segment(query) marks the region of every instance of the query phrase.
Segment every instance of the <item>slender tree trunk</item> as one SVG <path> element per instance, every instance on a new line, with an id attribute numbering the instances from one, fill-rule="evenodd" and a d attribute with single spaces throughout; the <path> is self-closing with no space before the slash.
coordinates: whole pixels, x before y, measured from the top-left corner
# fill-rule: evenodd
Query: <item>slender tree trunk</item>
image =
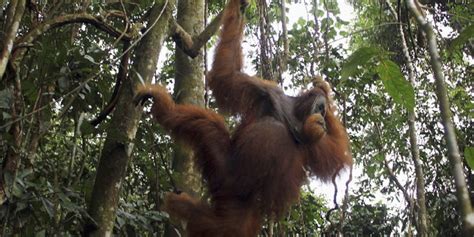
<path id="1" fill-rule="evenodd" d="M 13 185 L 20 160 L 21 152 L 22 147 L 21 146 L 23 137 L 22 122 L 20 118 L 23 108 L 21 88 L 21 82 L 18 73 L 7 80 L 14 80 L 8 83 L 12 83 L 13 98 L 11 106 L 11 120 L 15 122 L 11 126 L 9 130 L 9 134 L 13 139 L 7 143 L 8 145 L 6 153 L 0 171 L 0 204 L 2 204 L 7 200 L 6 193 L 12 190 L 6 190 L 12 188 L 7 184 Z"/>
<path id="2" fill-rule="evenodd" d="M 280 0 L 281 21 L 282 27 L 283 47 L 283 52 L 280 65 L 281 69 L 281 73 L 287 70 L 287 64 L 289 53 L 289 44 L 288 37 L 286 9 L 286 0 Z"/>
<path id="3" fill-rule="evenodd" d="M 16 36 L 25 8 L 25 4 L 26 0 L 12 0 L 9 5 L 5 27 L 5 36 L 0 41 L 2 46 L 0 54 L 0 79 L 3 78 L 10 56 L 14 43 Z"/>
<path id="4" fill-rule="evenodd" d="M 321 32 L 318 17 L 318 13 L 319 5 L 318 0 L 313 0 L 312 3 L 313 4 L 312 13 L 314 21 L 314 34 L 311 38 L 311 42 L 313 46 L 313 55 L 312 62 L 310 68 L 310 72 L 312 77 L 321 76 L 321 75 L 318 69 L 316 68 L 320 63 L 319 64 L 320 45 L 319 41 Z"/>
<path id="5" fill-rule="evenodd" d="M 268 8 L 266 0 L 258 0 L 259 22 L 260 37 L 259 41 L 260 43 L 260 59 L 261 77 L 266 80 L 274 81 L 275 79 L 273 74 L 272 63 L 270 57 L 270 43 L 268 37 L 269 36 L 267 28 L 268 28 Z"/>
<path id="6" fill-rule="evenodd" d="M 85 233 L 94 236 L 110 236 L 112 235 L 122 182 L 126 174 L 126 169 L 131 157 L 133 146 L 133 141 L 135 137 L 138 123 L 142 113 L 141 108 L 132 103 L 134 92 L 134 88 L 141 82 L 138 73 L 145 82 L 150 82 L 154 75 L 156 68 L 160 51 L 165 38 L 167 37 L 169 22 L 174 4 L 174 0 L 166 0 L 155 4 L 150 11 L 148 22 L 148 27 L 152 27 L 144 37 L 139 42 L 135 51 L 136 58 L 134 59 L 133 68 L 127 79 L 123 84 L 123 89 L 115 110 L 111 120 L 111 124 L 107 130 L 107 136 L 100 159 L 91 199 L 88 208 L 89 213 L 96 223 L 90 223 L 85 227 Z"/>
<path id="7" fill-rule="evenodd" d="M 185 52 L 176 46 L 175 61 L 175 82 L 174 95 L 177 103 L 190 104 L 204 107 L 204 79 L 203 64 L 204 60 L 202 52 L 194 58 L 189 57 Z M 178 176 L 176 183 L 179 189 L 197 196 L 200 192 L 202 187 L 202 179 L 198 171 L 194 165 L 192 151 L 182 146 L 176 145 L 174 150 L 173 159 L 173 169 Z M 178 0 L 177 23 L 193 38 L 197 37 L 204 29 L 204 14 L 205 0 Z M 179 236 L 171 226 L 167 226 L 164 236 Z"/>
<path id="8" fill-rule="evenodd" d="M 19 76 L 19 72 L 10 71 L 14 75 L 5 75 L 5 73 L 10 57 L 14 42 L 25 8 L 25 0 L 12 0 L 8 7 L 7 16 L 4 23 L 5 31 L 5 35 L 0 40 L 0 82 L 5 77 L 7 81 L 6 84 L 8 88 L 12 89 L 13 93 L 13 102 L 11 105 L 11 120 L 15 122 L 11 126 L 9 132 L 13 140 L 7 144 L 8 146 L 7 151 L 4 157 L 0 171 L 0 205 L 6 201 L 7 184 L 5 174 L 10 174 L 10 177 L 14 177 L 16 173 L 20 157 L 22 138 L 22 130 L 20 117 L 22 112 L 22 103 L 21 82 Z"/>
<path id="9" fill-rule="evenodd" d="M 324 30 L 323 36 L 325 52 L 324 66 L 322 71 L 323 73 L 323 74 L 327 75 L 328 71 L 328 64 L 330 59 L 329 56 L 330 56 L 329 47 L 328 37 L 329 31 L 329 25 L 331 24 L 326 24 Z M 324 9 L 326 12 L 326 21 L 329 22 L 330 22 L 330 18 L 329 13 L 330 12 L 328 8 L 327 0 L 323 0 Z"/>
<path id="10" fill-rule="evenodd" d="M 410 144 L 410 148 L 415 169 L 416 179 L 416 190 L 418 209 L 417 216 L 418 216 L 417 220 L 418 225 L 417 227 L 419 236 L 424 237 L 428 236 L 428 226 L 426 205 L 425 196 L 425 184 L 424 175 L 418 144 L 417 138 L 416 117 L 416 113 L 415 109 L 412 111 L 408 111 L 408 120 L 409 130 Z M 410 55 L 408 46 L 404 32 L 402 23 L 398 25 L 401 40 L 403 53 L 405 57 L 409 80 L 413 87 L 415 87 L 415 77 L 414 72 L 413 61 Z M 397 13 L 389 1 L 387 0 L 386 2 L 393 16 L 397 18 Z"/>
<path id="11" fill-rule="evenodd" d="M 432 25 L 426 19 L 423 10 L 417 0 L 408 0 L 408 5 L 411 11 L 415 16 L 418 23 L 425 34 L 428 41 L 428 50 L 430 57 L 430 61 L 435 79 L 436 91 L 440 108 L 442 121 L 444 128 L 444 134 L 447 145 L 448 157 L 451 163 L 453 176 L 454 176 L 458 200 L 463 222 L 463 236 L 470 236 L 474 235 L 474 215 L 466 184 L 465 176 L 456 137 L 455 130 L 450 109 L 449 99 L 447 93 L 441 59 Z"/>
<path id="12" fill-rule="evenodd" d="M 181 49 L 177 48 L 175 55 L 175 83 L 174 94 L 177 103 L 192 104 L 204 107 L 204 80 L 203 63 L 204 59 L 202 53 L 193 59 L 183 52 Z M 201 188 L 201 177 L 195 168 L 191 159 L 193 155 L 191 151 L 182 147 L 176 147 L 174 156 L 173 169 L 181 176 L 178 180 L 178 186 L 188 192 L 197 194 Z M 194 38 L 200 34 L 204 28 L 204 0 L 178 0 L 177 23 Z"/>

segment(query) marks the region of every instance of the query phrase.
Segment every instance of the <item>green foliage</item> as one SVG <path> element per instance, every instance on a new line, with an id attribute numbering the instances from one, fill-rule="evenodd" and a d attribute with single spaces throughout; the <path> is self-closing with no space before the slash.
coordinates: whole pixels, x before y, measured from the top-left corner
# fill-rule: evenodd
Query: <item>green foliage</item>
<path id="1" fill-rule="evenodd" d="M 9 109 L 12 99 L 12 91 L 8 89 L 5 89 L 0 91 L 0 109 Z"/>
<path id="2" fill-rule="evenodd" d="M 54 228 L 54 233 L 62 233 L 79 234 L 81 230 L 80 226 L 88 216 L 85 208 L 85 204 L 79 193 L 67 188 L 57 188 L 45 178 L 38 176 L 38 174 L 33 174 L 33 170 L 27 169 L 16 175 L 14 184 L 12 186 L 12 191 L 8 196 L 11 204 L 7 206 L 3 205 L 0 209 L 0 218 L 3 219 L 9 216 L 10 220 L 16 223 L 21 230 L 22 235 L 29 236 L 34 236 L 35 233 L 48 233 Z M 7 230 L 6 234 L 9 235 L 9 231 Z"/>
<path id="3" fill-rule="evenodd" d="M 450 236 L 458 233 L 461 227 L 453 181 L 446 156 L 446 151 L 430 67 L 414 19 L 408 20 L 404 6 L 400 5 L 401 17 L 416 71 L 416 81 L 414 87 L 402 76 L 407 74 L 398 31 L 398 21 L 387 10 L 386 5 L 367 0 L 352 1 L 358 16 L 349 22 L 342 19 L 337 1 L 307 1 L 287 1 L 287 7 L 299 7 L 297 16 L 287 16 L 295 24 L 288 25 L 290 51 L 287 71 L 283 73 L 285 90 L 293 94 L 308 86 L 312 76 L 321 75 L 333 85 L 338 114 L 343 118 L 351 139 L 356 174 L 352 183 L 344 220 L 339 219 L 342 210 L 333 211 L 330 222 L 325 218 L 332 201 L 303 190 L 300 202 L 292 207 L 284 218 L 274 223 L 275 236 L 315 236 L 335 234 L 339 228 L 345 235 L 374 236 L 406 235 L 413 230 L 412 215 L 398 187 L 394 185 L 384 165 L 386 160 L 394 174 L 411 194 L 416 190 L 408 136 L 407 110 L 413 111 L 415 104 L 420 152 L 428 192 L 426 196 L 430 225 L 430 236 Z M 23 139 L 19 151 L 21 158 L 16 174 L 4 173 L 8 201 L 0 206 L 0 222 L 5 236 L 76 236 L 81 234 L 83 224 L 90 220 L 86 206 L 90 199 L 98 162 L 106 136 L 104 129 L 110 125 L 108 118 L 95 128 L 88 123 L 109 103 L 119 67 L 114 59 L 122 52 L 122 43 L 87 24 L 63 25 L 47 32 L 31 45 L 25 45 L 27 53 L 19 68 L 22 97 L 16 102 L 13 93 L 13 80 L 1 79 L 0 92 L 0 156 L 4 161 L 8 147 L 16 142 L 11 132 L 13 101 L 21 104 L 20 119 Z M 119 236 L 150 236 L 162 234 L 169 217 L 159 207 L 165 192 L 172 189 L 171 172 L 173 140 L 147 116 L 139 125 L 127 177 L 123 181 L 119 206 L 113 234 Z M 435 26 L 449 33 L 439 42 L 457 136 L 466 164 L 466 175 L 471 190 L 474 162 L 474 133 L 472 120 L 474 116 L 472 46 L 474 14 L 472 4 L 465 1 L 428 1 Z M 80 2 L 55 6 L 50 1 L 37 1 L 36 6 L 44 12 L 37 12 L 34 5 L 25 16 L 21 24 L 19 35 L 23 35 L 34 27 L 44 18 L 85 11 L 102 19 L 118 29 L 126 29 L 125 20 L 119 16 L 105 14 L 109 12 L 120 13 L 125 7 L 132 26 L 146 25 L 143 20 L 154 1 L 94 1 L 83 10 Z M 276 69 L 283 50 L 279 0 L 268 1 L 268 27 L 272 68 Z M 258 20 L 257 1 L 252 1 L 247 12 L 248 24 L 246 37 L 250 67 L 259 69 Z M 165 44 L 167 53 L 160 56 L 163 62 L 156 76 L 156 80 L 172 89 L 174 82 L 174 42 L 168 40 Z M 210 0 L 208 14 L 214 16 L 224 8 L 225 1 Z M 230 128 L 236 123 L 235 118 L 227 118 Z M 214 37 L 208 44 L 209 50 L 217 42 Z M 341 39 L 347 39 L 351 45 L 341 44 Z M 141 55 L 133 54 L 132 62 Z M 211 95 L 210 108 L 215 108 Z M 136 75 L 136 71 L 130 69 L 129 74 Z"/>
<path id="4" fill-rule="evenodd" d="M 290 211 L 287 218 L 279 223 L 285 230 L 286 228 L 288 234 L 292 233 L 296 234 L 297 233 L 305 235 L 312 236 L 317 235 L 323 228 L 326 222 L 324 218 L 325 214 L 328 210 L 327 204 L 325 200 L 321 196 L 316 196 L 310 192 L 302 191 L 301 196 L 300 202 L 293 207 Z"/>
<path id="5" fill-rule="evenodd" d="M 372 71 L 378 75 L 382 82 L 386 91 L 394 100 L 394 102 L 404 106 L 408 111 L 413 111 L 415 104 L 415 96 L 413 87 L 404 77 L 399 66 L 392 61 L 386 58 L 386 56 L 382 50 L 374 47 L 362 47 L 354 52 L 347 60 L 342 67 L 341 74 L 342 79 L 346 79 L 351 76 L 355 76 L 366 70 Z M 378 65 L 374 69 L 374 64 Z"/>
<path id="6" fill-rule="evenodd" d="M 322 75 L 329 80 L 335 86 L 339 85 L 340 73 L 340 63 L 346 50 L 340 45 L 329 43 L 338 40 L 344 33 L 344 27 L 349 24 L 338 17 L 339 9 L 336 1 L 326 1 L 329 5 L 327 8 L 330 14 L 326 14 L 325 8 L 323 2 L 319 2 L 319 6 L 312 5 L 308 6 L 309 14 L 307 17 L 299 17 L 293 25 L 289 29 L 289 37 L 290 59 L 288 62 L 288 70 L 291 76 L 289 83 L 291 87 L 286 89 L 296 89 L 307 86 L 314 76 Z M 326 46 L 327 41 L 328 53 L 323 50 Z M 314 21 L 318 18 L 318 22 Z"/>
<path id="7" fill-rule="evenodd" d="M 472 171 L 474 168 L 474 147 L 466 147 L 464 151 L 464 156 L 466 161 L 469 166 L 469 167 Z"/>
<path id="8" fill-rule="evenodd" d="M 343 228 L 343 232 L 348 234 L 365 236 L 382 235 L 389 236 L 395 233 L 394 229 L 397 223 L 397 218 L 392 215 L 390 215 L 389 210 L 384 204 L 380 203 L 374 204 L 375 205 L 361 203 L 352 205 L 352 209 L 347 221 Z"/>
<path id="9" fill-rule="evenodd" d="M 380 55 L 380 49 L 373 47 L 362 47 L 357 50 L 349 56 L 347 60 L 342 67 L 341 71 L 341 75 L 342 79 L 347 79 L 351 76 L 357 75 L 363 69 L 361 68 L 365 68 L 369 66 L 369 62 L 372 63 L 371 59 L 372 60 Z"/>
<path id="10" fill-rule="evenodd" d="M 467 26 L 459 35 L 459 36 L 454 39 L 451 43 L 449 49 L 452 51 L 461 47 L 466 43 L 467 43 L 473 40 L 474 38 L 474 24 Z"/>
<path id="11" fill-rule="evenodd" d="M 389 95 L 393 98 L 395 102 L 404 106 L 408 111 L 413 111 L 415 104 L 415 98 L 413 86 L 406 80 L 400 70 L 399 66 L 390 60 L 382 60 L 378 66 L 377 66 L 376 70 L 383 83 L 383 84 Z"/>

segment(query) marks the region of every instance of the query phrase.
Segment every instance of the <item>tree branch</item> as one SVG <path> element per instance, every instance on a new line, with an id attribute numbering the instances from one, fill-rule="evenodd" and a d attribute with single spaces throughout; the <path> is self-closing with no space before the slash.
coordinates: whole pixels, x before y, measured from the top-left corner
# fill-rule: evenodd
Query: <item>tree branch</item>
<path id="1" fill-rule="evenodd" d="M 404 197 L 405 200 L 410 208 L 410 217 L 414 222 L 416 226 L 418 226 L 417 219 L 412 215 L 414 214 L 412 211 L 417 204 L 414 201 L 409 194 L 407 188 L 404 187 L 399 180 L 391 167 L 390 168 L 389 162 L 386 157 L 386 153 L 382 144 L 383 140 L 382 130 L 377 122 L 374 123 L 376 136 L 378 137 L 377 141 L 376 146 L 379 152 L 379 154 L 383 156 L 383 164 L 386 171 L 389 177 L 389 178 L 402 193 Z"/>
<path id="2" fill-rule="evenodd" d="M 221 19 L 223 15 L 223 11 L 221 11 L 211 22 L 203 31 L 201 34 L 194 38 L 179 25 L 174 18 L 170 19 L 170 34 L 172 38 L 175 42 L 177 47 L 179 48 L 190 57 L 194 58 L 199 55 L 201 49 L 218 30 L 221 24 Z"/>
<path id="3" fill-rule="evenodd" d="M 122 56 L 119 68 L 113 93 L 110 99 L 108 104 L 99 114 L 96 118 L 90 121 L 90 122 L 92 126 L 96 126 L 102 122 L 113 110 L 115 107 L 117 103 L 122 90 L 122 86 L 123 82 L 127 79 L 128 70 L 130 55 L 130 51 L 126 51 L 124 55 Z M 130 46 L 129 42 L 125 42 L 123 46 L 123 50 L 125 51 Z"/>
<path id="4" fill-rule="evenodd" d="M 52 19 L 47 20 L 41 23 L 31 30 L 26 34 L 15 42 L 15 46 L 12 58 L 13 65 L 17 66 L 22 59 L 26 51 L 25 45 L 30 45 L 40 36 L 49 30 L 69 24 L 79 23 L 90 24 L 98 29 L 103 31 L 109 34 L 114 37 L 121 37 L 121 40 L 125 41 L 129 41 L 133 38 L 131 36 L 105 23 L 101 17 L 97 17 L 92 15 L 88 13 L 77 13 L 75 14 L 67 14 L 56 17 Z"/>

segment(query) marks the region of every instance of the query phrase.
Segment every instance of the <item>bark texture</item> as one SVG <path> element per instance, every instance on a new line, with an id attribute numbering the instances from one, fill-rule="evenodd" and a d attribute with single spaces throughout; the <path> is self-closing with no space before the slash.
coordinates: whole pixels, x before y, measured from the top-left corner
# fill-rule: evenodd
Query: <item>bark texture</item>
<path id="1" fill-rule="evenodd" d="M 414 15 L 418 23 L 422 29 L 428 41 L 427 49 L 430 56 L 430 62 L 435 80 L 437 98 L 440 109 L 442 122 L 444 129 L 444 135 L 447 145 L 447 153 L 451 166 L 455 182 L 458 202 L 463 223 L 463 236 L 474 236 L 474 215 L 466 183 L 466 178 L 464 173 L 463 166 L 456 138 L 455 130 L 450 109 L 450 105 L 446 87 L 442 64 L 433 27 L 430 22 L 427 21 L 423 10 L 419 2 L 415 0 L 408 0 L 408 5 L 411 11 Z"/>
<path id="2" fill-rule="evenodd" d="M 164 1 L 160 4 L 156 3 L 150 11 L 148 22 L 148 27 L 152 27 L 138 44 L 135 53 L 136 57 L 131 71 L 137 73 L 130 73 L 127 80 L 123 84 L 123 90 L 118 102 L 112 118 L 111 123 L 107 131 L 107 136 L 100 159 L 95 182 L 90 203 L 88 209 L 90 216 L 94 219 L 95 223 L 91 223 L 85 227 L 85 233 L 92 236 L 112 236 L 113 230 L 122 182 L 126 174 L 126 169 L 130 160 L 138 124 L 142 113 L 141 109 L 130 102 L 133 100 L 134 90 L 140 82 L 139 74 L 146 82 L 150 82 L 155 73 L 159 55 L 163 42 L 167 35 L 168 29 L 168 23 L 173 9 L 174 1 Z"/>
<path id="3" fill-rule="evenodd" d="M 192 104 L 204 107 L 204 88 L 203 57 L 201 53 L 196 58 L 190 58 L 182 49 L 176 48 L 175 75 L 175 87 L 174 95 L 177 103 L 186 104 Z M 195 168 L 191 159 L 193 155 L 191 151 L 182 147 L 176 147 L 174 156 L 173 169 L 181 176 L 177 179 L 179 188 L 191 193 L 197 194 L 201 188 L 201 177 Z M 203 0 L 180 0 L 178 3 L 178 8 L 177 23 L 193 38 L 197 37 L 204 29 L 204 7 L 205 5 Z"/>
<path id="4" fill-rule="evenodd" d="M 13 50 L 14 42 L 16 38 L 17 31 L 18 31 L 25 8 L 25 4 L 26 0 L 14 0 L 10 2 L 8 10 L 6 22 L 5 27 L 5 36 L 1 40 L 2 51 L 0 53 L 0 78 L 3 78 L 12 50 Z"/>

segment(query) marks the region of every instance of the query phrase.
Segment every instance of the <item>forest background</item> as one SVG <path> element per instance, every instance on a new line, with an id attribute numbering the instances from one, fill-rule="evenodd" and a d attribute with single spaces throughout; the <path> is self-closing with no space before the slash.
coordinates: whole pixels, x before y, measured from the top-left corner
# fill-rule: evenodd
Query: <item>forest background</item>
<path id="1" fill-rule="evenodd" d="M 171 224 L 166 213 L 160 211 L 163 195 L 176 188 L 205 197 L 205 190 L 200 177 L 190 162 L 191 152 L 173 141 L 163 130 L 131 102 L 135 86 L 146 81 L 167 85 L 177 102 L 215 108 L 214 101 L 204 82 L 225 3 L 219 0 L 91 0 L 73 1 L 12 0 L 0 2 L 0 202 L 0 236 L 76 236 L 90 229 L 95 236 L 113 234 L 124 236 L 175 236 L 182 226 Z M 246 70 L 278 83 L 289 93 L 308 87 L 311 78 L 320 75 L 331 83 L 340 115 L 349 132 L 355 164 L 335 181 L 335 185 L 311 181 L 302 190 L 301 199 L 283 219 L 267 218 L 261 236 L 326 236 L 340 233 L 349 236 L 448 236 L 474 233 L 474 214 L 470 203 L 474 200 L 474 119 L 474 2 L 467 0 L 360 0 L 356 1 L 316 0 L 252 0 L 248 10 L 245 42 Z M 226 119 L 231 129 L 238 118 L 230 117 Z M 342 7 L 352 9 L 350 21 Z"/>

